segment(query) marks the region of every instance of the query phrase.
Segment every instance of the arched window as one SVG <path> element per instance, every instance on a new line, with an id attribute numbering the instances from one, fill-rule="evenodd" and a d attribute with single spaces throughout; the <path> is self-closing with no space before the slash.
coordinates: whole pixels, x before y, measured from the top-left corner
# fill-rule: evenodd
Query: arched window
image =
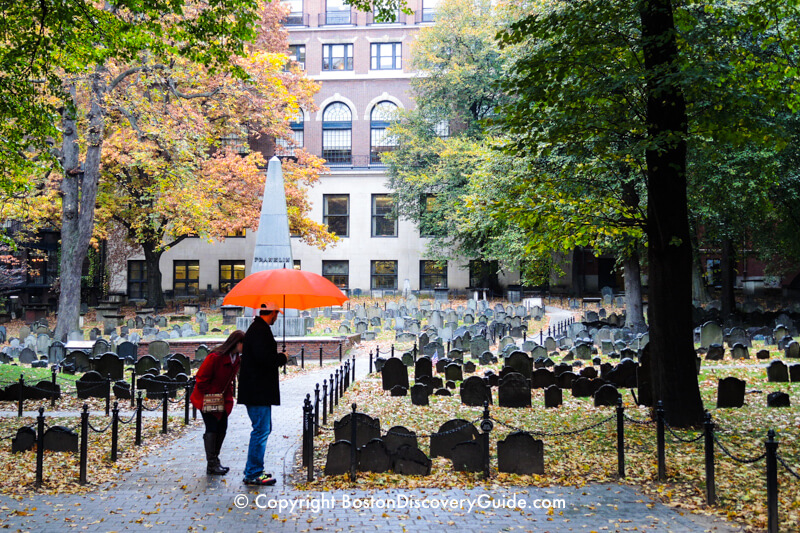
<path id="1" fill-rule="evenodd" d="M 374 106 L 371 112 L 371 163 L 381 163 L 381 156 L 384 152 L 391 151 L 397 148 L 398 142 L 396 137 L 388 134 L 387 129 L 391 121 L 395 119 L 397 114 L 398 106 L 392 102 L 388 101 L 381 101 Z"/>
<path id="2" fill-rule="evenodd" d="M 302 148 L 304 145 L 304 115 L 302 110 L 300 110 L 294 120 L 290 123 L 291 135 L 291 139 L 279 138 L 276 139 L 276 155 L 289 156 L 294 155 L 295 148 Z"/>
<path id="3" fill-rule="evenodd" d="M 352 153 L 351 149 L 352 143 L 352 116 L 349 107 L 343 103 L 339 102 L 334 102 L 327 106 L 323 113 L 323 151 L 322 156 L 331 164 L 343 164 L 350 163 L 352 158 Z"/>

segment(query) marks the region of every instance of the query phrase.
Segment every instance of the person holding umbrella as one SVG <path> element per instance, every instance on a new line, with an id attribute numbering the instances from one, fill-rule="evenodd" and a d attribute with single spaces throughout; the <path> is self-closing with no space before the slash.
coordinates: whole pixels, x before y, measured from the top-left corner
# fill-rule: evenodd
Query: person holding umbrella
<path id="1" fill-rule="evenodd" d="M 193 405 L 201 412 L 205 425 L 204 443 L 207 460 L 207 475 L 225 475 L 230 469 L 221 465 L 219 455 L 227 431 L 228 419 L 233 407 L 233 382 L 239 369 L 240 361 L 239 355 L 242 351 L 245 334 L 238 330 L 233 332 L 223 344 L 214 348 L 203 361 L 195 377 L 195 384 L 190 399 Z"/>
<path id="2" fill-rule="evenodd" d="M 249 485 L 275 485 L 276 479 L 270 474 L 264 472 L 264 458 L 267 440 L 271 432 L 271 406 L 280 404 L 279 377 L 279 367 L 285 365 L 287 361 L 285 353 L 279 352 L 271 328 L 278 316 L 278 309 L 273 303 L 262 304 L 258 315 L 248 329 L 244 336 L 238 395 L 238 403 L 245 405 L 252 426 L 244 475 L 243 483 Z"/>

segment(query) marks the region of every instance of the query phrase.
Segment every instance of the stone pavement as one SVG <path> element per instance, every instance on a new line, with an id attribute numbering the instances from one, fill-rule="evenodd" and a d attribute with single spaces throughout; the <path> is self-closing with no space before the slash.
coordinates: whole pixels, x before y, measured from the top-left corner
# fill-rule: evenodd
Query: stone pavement
<path id="1" fill-rule="evenodd" d="M 606 484 L 581 487 L 550 487 L 479 488 L 468 490 L 423 489 L 379 491 L 349 490 L 309 493 L 294 490 L 288 480 L 292 473 L 302 428 L 302 399 L 336 367 L 326 367 L 322 370 L 289 379 L 281 384 L 282 406 L 273 409 L 273 431 L 268 442 L 266 466 L 278 479 L 277 486 L 256 488 L 244 486 L 241 481 L 249 434 L 249 421 L 242 406 L 235 407 L 221 458 L 232 471 L 225 477 L 206 476 L 202 441 L 202 422 L 198 419 L 188 433 L 155 454 L 116 483 L 104 485 L 86 495 L 34 495 L 19 499 L 0 495 L 0 525 L 11 530 L 44 532 L 81 531 L 148 531 L 173 533 L 177 531 L 376 531 L 485 531 L 588 532 L 592 531 L 723 532 L 743 531 L 740 527 L 724 521 L 698 515 L 683 514 L 653 501 L 628 485 Z M 357 357 L 357 376 L 364 377 L 368 364 L 365 354 Z"/>

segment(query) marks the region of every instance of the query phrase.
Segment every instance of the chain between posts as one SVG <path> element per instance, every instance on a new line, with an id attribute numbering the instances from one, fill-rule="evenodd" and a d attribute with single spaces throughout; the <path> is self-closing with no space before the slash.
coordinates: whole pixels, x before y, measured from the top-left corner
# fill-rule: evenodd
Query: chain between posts
<path id="1" fill-rule="evenodd" d="M 685 443 L 693 443 L 698 441 L 704 437 L 704 432 L 700 432 L 695 438 L 689 439 L 685 439 L 681 437 L 677 434 L 674 431 L 665 420 L 664 424 L 666 428 L 672 436 L 680 442 Z"/>
<path id="2" fill-rule="evenodd" d="M 800 480 L 800 474 L 796 473 L 784 460 L 781 456 L 776 454 L 776 458 L 779 463 L 786 469 L 789 474 L 799 480 Z"/>
<path id="3" fill-rule="evenodd" d="M 735 456 L 721 443 L 716 434 L 714 436 L 714 440 L 723 453 L 735 461 L 744 464 L 752 464 L 760 461 L 766 457 L 767 453 L 765 452 L 759 456 L 749 459 L 743 459 Z"/>

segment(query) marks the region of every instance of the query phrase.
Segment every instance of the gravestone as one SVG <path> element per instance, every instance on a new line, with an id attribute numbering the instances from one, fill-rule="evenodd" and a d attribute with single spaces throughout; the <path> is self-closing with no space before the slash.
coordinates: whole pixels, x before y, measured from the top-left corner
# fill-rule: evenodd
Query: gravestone
<path id="1" fill-rule="evenodd" d="M 392 426 L 382 438 L 389 453 L 394 453 L 402 446 L 407 445 L 416 448 L 418 447 L 416 433 L 402 426 Z"/>
<path id="2" fill-rule="evenodd" d="M 415 378 L 423 376 L 433 376 L 433 367 L 431 359 L 427 357 L 420 357 L 415 364 Z"/>
<path id="3" fill-rule="evenodd" d="M 490 345 L 488 340 L 485 337 L 480 336 L 476 337 L 473 337 L 470 342 L 470 353 L 474 356 L 478 356 L 489 350 Z"/>
<path id="4" fill-rule="evenodd" d="M 705 358 L 706 360 L 715 361 L 722 360 L 724 357 L 724 348 L 721 344 L 713 343 L 708 348 Z"/>
<path id="5" fill-rule="evenodd" d="M 390 396 L 395 397 L 399 397 L 406 396 L 408 391 L 408 388 L 400 385 L 394 385 L 390 390 Z"/>
<path id="6" fill-rule="evenodd" d="M 578 377 L 575 373 L 571 371 L 567 371 L 556 375 L 556 385 L 561 389 L 572 389 L 573 383 Z"/>
<path id="7" fill-rule="evenodd" d="M 534 438 L 527 432 L 516 431 L 497 443 L 498 465 L 498 471 L 501 472 L 525 475 L 532 474 L 544 475 L 544 464 L 543 441 Z"/>
<path id="8" fill-rule="evenodd" d="M 136 371 L 137 375 L 142 375 L 146 373 L 151 370 L 155 370 L 157 375 L 161 368 L 161 365 L 159 361 L 151 355 L 144 355 L 138 359 L 134 366 Z"/>
<path id="9" fill-rule="evenodd" d="M 531 378 L 532 371 L 532 360 L 525 352 L 517 351 L 513 351 L 509 356 L 504 359 L 504 365 L 523 375 L 527 379 Z"/>
<path id="10" fill-rule="evenodd" d="M 441 425 L 436 433 L 432 434 L 430 438 L 430 450 L 431 458 L 440 457 L 444 457 L 450 459 L 452 448 L 459 443 L 467 441 L 474 441 L 478 439 L 479 435 L 478 431 L 473 424 L 468 421 L 460 419 L 452 419 Z"/>
<path id="11" fill-rule="evenodd" d="M 788 368 L 786 364 L 779 360 L 775 360 L 770 363 L 767 368 L 767 382 L 789 382 Z"/>
<path id="12" fill-rule="evenodd" d="M 731 354 L 733 360 L 744 359 L 750 359 L 748 348 L 744 345 L 738 342 L 732 345 Z"/>
<path id="13" fill-rule="evenodd" d="M 759 360 L 765 360 L 770 358 L 770 354 L 769 350 L 765 349 L 761 349 L 763 350 L 759 350 L 756 354 L 756 358 Z"/>
<path id="14" fill-rule="evenodd" d="M 461 403 L 465 405 L 481 407 L 486 402 L 492 405 L 492 398 L 491 389 L 483 378 L 476 376 L 470 376 L 460 384 L 460 393 Z"/>
<path id="15" fill-rule="evenodd" d="M 604 384 L 598 388 L 594 394 L 594 407 L 609 406 L 616 407 L 621 397 L 616 387 L 610 384 Z"/>
<path id="16" fill-rule="evenodd" d="M 544 403 L 546 408 L 556 408 L 562 405 L 563 401 L 562 390 L 556 385 L 548 387 L 544 390 Z"/>
<path id="17" fill-rule="evenodd" d="M 786 345 L 785 350 L 785 356 L 788 358 L 800 358 L 800 343 L 794 340 L 792 340 Z"/>
<path id="18" fill-rule="evenodd" d="M 383 441 L 380 437 L 371 440 L 367 443 L 359 450 L 357 462 L 357 470 L 363 472 L 381 473 L 390 471 L 392 467 L 392 458 Z"/>
<path id="19" fill-rule="evenodd" d="M 38 360 L 36 353 L 31 348 L 25 347 L 20 351 L 19 356 L 19 362 L 23 364 L 30 364 L 33 362 Z"/>
<path id="20" fill-rule="evenodd" d="M 572 381 L 572 391 L 573 397 L 579 398 L 580 397 L 589 397 L 593 395 L 594 390 L 592 382 L 589 378 L 579 377 Z"/>
<path id="21" fill-rule="evenodd" d="M 451 392 L 446 388 L 439 388 L 434 391 L 433 395 L 438 396 L 452 396 Z"/>
<path id="22" fill-rule="evenodd" d="M 38 334 L 36 338 L 36 352 L 39 354 L 47 354 L 52 341 L 48 334 Z"/>
<path id="23" fill-rule="evenodd" d="M 717 408 L 737 408 L 744 406 L 745 389 L 746 381 L 731 377 L 727 377 L 718 381 L 718 385 Z"/>
<path id="24" fill-rule="evenodd" d="M 123 379 L 124 363 L 122 359 L 112 352 L 107 352 L 100 356 L 94 363 L 94 368 L 99 374 L 105 378 L 110 376 L 110 379 L 115 380 Z"/>
<path id="25" fill-rule="evenodd" d="M 31 427 L 22 427 L 17 430 L 16 436 L 12 438 L 12 453 L 24 452 L 32 450 L 35 448 L 36 440 L 36 431 Z"/>
<path id="26" fill-rule="evenodd" d="M 374 418 L 362 413 L 355 413 L 355 419 L 357 423 L 357 440 L 356 444 L 358 448 L 364 445 L 371 440 L 380 438 L 380 423 L 378 418 Z M 339 420 L 334 422 L 334 437 L 336 441 L 345 440 L 351 438 L 351 420 L 354 413 L 348 413 Z"/>
<path id="27" fill-rule="evenodd" d="M 768 394 L 767 401 L 767 407 L 790 407 L 790 397 L 787 393 L 781 392 L 773 392 Z"/>
<path id="28" fill-rule="evenodd" d="M 403 475 L 417 475 L 419 476 L 430 475 L 432 461 L 420 450 L 416 446 L 404 445 L 398 448 L 394 455 L 393 470 L 395 473 Z"/>
<path id="29" fill-rule="evenodd" d="M 75 382 L 77 391 L 78 398 L 85 399 L 94 397 L 99 398 L 104 398 L 110 393 L 110 384 L 102 375 L 94 371 L 89 371 Z"/>
<path id="30" fill-rule="evenodd" d="M 723 344 L 723 330 L 721 326 L 713 322 L 707 322 L 701 326 L 700 341 L 700 347 L 707 348 L 712 344 Z"/>
<path id="31" fill-rule="evenodd" d="M 545 368 L 538 368 L 532 373 L 531 380 L 531 388 L 536 389 L 549 387 L 556 384 L 556 377 L 554 373 Z"/>
<path id="32" fill-rule="evenodd" d="M 415 383 L 415 385 L 411 387 L 410 391 L 411 401 L 413 405 L 421 406 L 425 406 L 429 405 L 429 401 L 430 389 L 428 385 L 421 383 Z"/>
<path id="33" fill-rule="evenodd" d="M 512 372 L 500 378 L 498 393 L 498 402 L 500 407 L 522 408 L 531 406 L 531 391 L 529 382 L 527 378 L 518 372 Z"/>
<path id="34" fill-rule="evenodd" d="M 453 381 L 459 381 L 463 380 L 463 374 L 461 365 L 457 363 L 450 363 L 445 368 L 445 379 Z"/>
<path id="35" fill-rule="evenodd" d="M 48 450 L 54 452 L 65 452 L 78 453 L 79 448 L 78 443 L 78 434 L 68 428 L 61 426 L 52 426 L 44 432 L 44 450 Z"/>
<path id="36" fill-rule="evenodd" d="M 120 400 L 128 400 L 132 398 L 131 384 L 123 380 L 119 380 L 114 382 L 112 391 L 115 397 Z"/>
<path id="37" fill-rule="evenodd" d="M 110 352 L 110 343 L 104 339 L 98 337 L 93 345 L 91 351 L 91 356 L 98 357 L 105 353 Z"/>
<path id="38" fill-rule="evenodd" d="M 382 384 L 383 390 L 389 390 L 396 385 L 400 385 L 407 388 L 409 387 L 408 376 L 408 368 L 403 364 L 402 360 L 396 357 L 391 357 L 382 365 L 381 372 Z"/>
<path id="39" fill-rule="evenodd" d="M 129 341 L 124 341 L 117 346 L 117 353 L 125 362 L 130 364 L 135 363 L 138 353 L 138 345 L 135 344 Z"/>
<path id="40" fill-rule="evenodd" d="M 789 369 L 790 381 L 793 383 L 800 383 L 800 364 L 789 365 Z"/>
<path id="41" fill-rule="evenodd" d="M 326 463 L 324 472 L 326 476 L 334 476 L 343 475 L 350 472 L 351 454 L 351 443 L 346 440 L 340 440 L 331 444 L 328 448 L 326 459 Z"/>
<path id="42" fill-rule="evenodd" d="M 160 361 L 163 362 L 170 352 L 169 349 L 169 343 L 163 340 L 156 340 L 149 343 L 148 348 L 148 354 Z"/>
<path id="43" fill-rule="evenodd" d="M 459 472 L 482 472 L 484 468 L 483 447 L 480 441 L 467 441 L 458 443 L 451 449 L 450 459 L 452 463 L 454 471 Z"/>

